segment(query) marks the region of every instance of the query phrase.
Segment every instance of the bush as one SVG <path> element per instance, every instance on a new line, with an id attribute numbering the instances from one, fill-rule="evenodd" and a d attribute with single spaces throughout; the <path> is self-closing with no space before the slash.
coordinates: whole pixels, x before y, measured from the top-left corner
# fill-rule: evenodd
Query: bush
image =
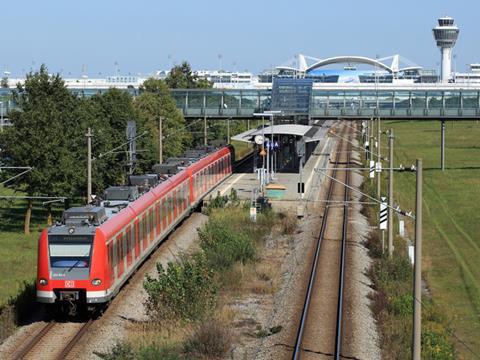
<path id="1" fill-rule="evenodd" d="M 422 358 L 427 359 L 446 360 L 455 359 L 455 352 L 454 348 L 452 344 L 448 339 L 445 329 L 435 329 L 430 326 L 424 327 L 422 329 Z"/>
<path id="2" fill-rule="evenodd" d="M 179 360 L 184 359 L 180 354 L 181 352 L 179 348 L 173 345 L 163 344 L 151 344 L 143 346 L 136 350 L 132 347 L 131 343 L 117 343 L 108 353 L 104 354 L 94 352 L 95 355 L 105 360 L 143 360 L 141 359 L 150 360 Z"/>
<path id="3" fill-rule="evenodd" d="M 286 214 L 280 213 L 282 214 L 279 214 L 281 221 L 282 229 L 282 233 L 285 235 L 290 235 L 294 234 L 297 228 L 298 222 L 298 220 L 296 216 L 292 214 Z"/>
<path id="4" fill-rule="evenodd" d="M 222 324 L 214 320 L 200 324 L 195 328 L 191 336 L 184 342 L 184 352 L 198 358 L 215 359 L 223 358 L 229 349 L 231 345 L 232 338 L 230 333 Z"/>
<path id="5" fill-rule="evenodd" d="M 404 317 L 411 316 L 413 313 L 413 296 L 410 294 L 402 294 L 397 296 L 392 296 L 392 297 L 389 303 L 389 311 L 396 315 Z"/>
<path id="6" fill-rule="evenodd" d="M 237 231 L 228 224 L 225 220 L 221 219 L 211 218 L 204 228 L 199 231 L 200 242 L 200 246 L 207 260 L 209 267 L 214 270 L 220 272 L 230 268 L 237 262 L 245 263 L 254 260 L 256 256 L 256 251 L 254 241 L 252 238 L 242 231 Z"/>
<path id="7" fill-rule="evenodd" d="M 169 262 L 165 270 L 159 262 L 157 266 L 158 280 L 147 275 L 144 286 L 148 296 L 146 304 L 148 313 L 158 320 L 173 320 L 178 319 L 186 322 L 200 320 L 214 308 L 216 296 L 216 287 L 213 280 L 213 271 L 208 267 L 204 257 L 199 254 L 189 258 L 185 257 L 177 262 Z"/>
<path id="8" fill-rule="evenodd" d="M 181 350 L 177 346 L 165 344 L 151 344 L 141 348 L 135 355 L 135 359 L 154 360 L 177 360 L 186 359 L 181 354 Z"/>
<path id="9" fill-rule="evenodd" d="M 122 343 L 118 342 L 108 353 L 104 354 L 94 352 L 94 354 L 105 360 L 133 360 L 136 358 L 132 346 L 128 343 Z"/>

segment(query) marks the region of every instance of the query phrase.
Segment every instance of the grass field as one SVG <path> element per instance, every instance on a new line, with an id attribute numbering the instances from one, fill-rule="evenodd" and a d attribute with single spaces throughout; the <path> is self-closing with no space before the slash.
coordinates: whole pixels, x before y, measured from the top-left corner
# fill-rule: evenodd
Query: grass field
<path id="1" fill-rule="evenodd" d="M 17 294 L 18 290 L 23 288 L 23 282 L 33 280 L 36 274 L 36 259 L 37 241 L 41 230 L 46 226 L 47 214 L 46 210 L 41 203 L 34 203 L 31 225 L 31 235 L 24 235 L 23 231 L 23 227 L 26 205 L 26 201 L 12 201 L 0 199 L 0 306 L 5 303 L 8 298 Z M 0 195 L 23 195 L 21 194 L 14 194 L 10 189 L 0 188 Z M 58 219 L 59 212 L 54 213 Z"/>
<path id="2" fill-rule="evenodd" d="M 252 147 L 250 143 L 243 142 L 237 141 L 232 141 L 231 144 L 235 149 L 235 160 L 239 160 L 246 156 L 247 155 L 252 151 Z"/>
<path id="3" fill-rule="evenodd" d="M 395 137 L 395 166 L 402 164 L 408 166 L 414 163 L 416 158 L 422 158 L 424 169 L 424 220 L 423 224 L 424 274 L 434 301 L 439 305 L 449 319 L 458 339 L 452 338 L 462 358 L 471 358 L 471 354 L 462 341 L 479 355 L 480 351 L 480 122 L 447 122 L 446 131 L 446 172 L 440 171 L 440 121 L 384 121 L 381 129 L 393 128 Z M 402 208 L 414 210 L 415 178 L 412 173 L 396 173 L 394 183 L 396 200 Z M 413 236 L 413 226 L 409 230 Z M 387 154 L 386 146 L 382 151 Z"/>

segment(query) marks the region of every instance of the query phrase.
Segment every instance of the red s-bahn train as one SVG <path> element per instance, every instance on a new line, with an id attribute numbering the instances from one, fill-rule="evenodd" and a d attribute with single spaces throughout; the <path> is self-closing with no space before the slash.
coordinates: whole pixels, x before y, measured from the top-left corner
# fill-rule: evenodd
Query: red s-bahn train
<path id="1" fill-rule="evenodd" d="M 234 154 L 232 147 L 228 146 L 210 152 L 189 150 L 183 158 L 170 161 L 163 165 L 157 165 L 157 174 L 130 176 L 130 186 L 114 186 L 107 189 L 103 200 L 97 205 L 70 208 L 64 212 L 62 222 L 43 231 L 39 239 L 38 250 L 37 302 L 52 304 L 56 308 L 74 315 L 79 305 L 91 308 L 109 302 L 119 291 L 122 286 L 144 260 L 179 222 L 187 216 L 212 189 L 232 173 Z"/>

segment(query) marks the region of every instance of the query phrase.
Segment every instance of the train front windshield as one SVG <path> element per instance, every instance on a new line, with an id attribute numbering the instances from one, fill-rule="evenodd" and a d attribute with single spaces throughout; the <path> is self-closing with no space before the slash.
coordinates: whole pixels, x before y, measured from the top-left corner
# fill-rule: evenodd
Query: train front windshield
<path id="1" fill-rule="evenodd" d="M 88 268 L 90 265 L 91 252 L 92 250 L 93 236 L 83 235 L 49 235 L 49 244 L 50 266 L 53 268 Z"/>

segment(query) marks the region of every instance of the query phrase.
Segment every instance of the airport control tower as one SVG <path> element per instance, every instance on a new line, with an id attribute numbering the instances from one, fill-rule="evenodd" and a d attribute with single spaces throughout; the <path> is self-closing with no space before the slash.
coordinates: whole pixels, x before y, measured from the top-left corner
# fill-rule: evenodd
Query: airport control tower
<path id="1" fill-rule="evenodd" d="M 433 29 L 433 33 L 438 46 L 441 52 L 441 82 L 447 82 L 451 79 L 451 75 L 452 69 L 451 70 L 452 49 L 455 45 L 459 33 L 459 29 L 454 23 L 454 19 L 450 17 L 443 17 L 438 19 L 438 25 Z"/>

